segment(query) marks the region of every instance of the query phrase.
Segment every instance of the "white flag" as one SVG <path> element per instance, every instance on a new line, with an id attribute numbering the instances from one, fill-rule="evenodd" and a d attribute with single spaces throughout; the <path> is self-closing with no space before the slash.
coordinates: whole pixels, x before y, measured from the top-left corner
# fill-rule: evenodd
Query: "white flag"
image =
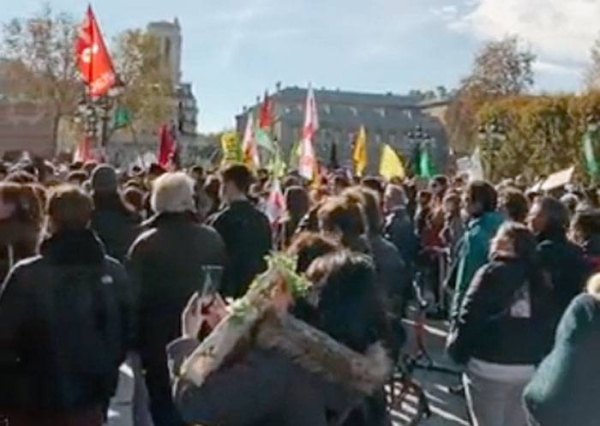
<path id="1" fill-rule="evenodd" d="M 272 224 L 278 224 L 282 219 L 286 209 L 285 200 L 281 187 L 279 180 L 275 179 L 272 183 L 266 207 L 266 214 Z"/>
<path id="2" fill-rule="evenodd" d="M 254 129 L 254 122 L 253 115 L 249 111 L 247 120 L 246 127 L 243 138 L 242 147 L 243 161 L 246 165 L 256 169 L 260 167 L 260 159 L 258 149 L 255 138 Z"/>
<path id="3" fill-rule="evenodd" d="M 470 168 L 468 172 L 470 181 L 480 180 L 484 180 L 484 171 L 482 162 L 481 157 L 481 153 L 479 145 L 475 150 L 471 157 L 471 163 Z"/>
<path id="4" fill-rule="evenodd" d="M 305 118 L 299 150 L 299 171 L 300 175 L 309 180 L 314 178 L 315 172 L 317 165 L 317 160 L 313 144 L 314 142 L 314 137 L 319 126 L 316 102 L 312 87 L 309 84 L 305 108 Z"/>

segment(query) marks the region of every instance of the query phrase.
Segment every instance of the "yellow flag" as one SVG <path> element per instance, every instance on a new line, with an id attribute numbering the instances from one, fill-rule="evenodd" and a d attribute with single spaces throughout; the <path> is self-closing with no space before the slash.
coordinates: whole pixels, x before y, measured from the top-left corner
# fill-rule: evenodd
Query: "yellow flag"
<path id="1" fill-rule="evenodd" d="M 387 144 L 383 144 L 383 148 L 381 158 L 379 171 L 380 175 L 389 180 L 394 177 L 405 178 L 406 175 L 404 167 L 401 160 L 394 150 Z"/>
<path id="2" fill-rule="evenodd" d="M 365 128 L 364 126 L 361 126 L 355 145 L 353 155 L 353 160 L 355 168 L 356 173 L 358 176 L 362 176 L 364 171 L 366 168 L 368 163 L 367 150 L 367 140 Z"/>
<path id="3" fill-rule="evenodd" d="M 233 162 L 238 162 L 241 158 L 241 148 L 239 142 L 238 137 L 236 132 L 224 132 L 221 137 L 221 142 L 223 157 L 222 163 L 225 164 Z"/>

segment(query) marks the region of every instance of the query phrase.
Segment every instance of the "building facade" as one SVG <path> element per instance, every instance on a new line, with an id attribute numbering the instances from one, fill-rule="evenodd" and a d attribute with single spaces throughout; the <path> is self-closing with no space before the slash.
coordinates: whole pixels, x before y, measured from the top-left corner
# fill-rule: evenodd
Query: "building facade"
<path id="1" fill-rule="evenodd" d="M 182 82 L 182 71 L 181 69 L 183 40 L 180 23 L 176 17 L 173 22 L 166 21 L 152 22 L 148 24 L 147 31 L 156 37 L 159 43 L 161 54 L 169 70 L 171 80 L 174 86 L 175 100 L 174 104 L 173 121 L 177 122 L 180 132 L 187 134 L 195 134 L 197 131 L 199 109 L 196 98 L 193 92 L 192 84 L 187 82 Z"/>
<path id="2" fill-rule="evenodd" d="M 332 144 L 336 143 L 338 159 L 342 166 L 349 166 L 351 162 L 353 144 L 361 126 L 365 126 L 368 143 L 368 171 L 377 172 L 382 144 L 387 143 L 400 152 L 406 161 L 410 161 L 419 141 L 411 138 L 410 133 L 420 126 L 426 134 L 430 136 L 428 143 L 438 170 L 443 170 L 448 156 L 448 143 L 444 126 L 440 116 L 440 110 L 446 107 L 448 99 L 429 100 L 425 102 L 421 97 L 414 95 L 403 96 L 390 93 L 384 94 L 362 93 L 323 89 L 314 91 L 318 110 L 319 128 L 315 142 L 315 149 L 320 159 L 325 162 L 329 161 Z M 304 113 L 307 90 L 299 87 L 279 88 L 272 96 L 274 115 L 274 136 L 279 142 L 284 152 L 288 155 L 293 145 L 300 139 L 304 120 Z M 235 118 L 238 132 L 243 133 L 248 115 L 257 111 L 258 105 L 246 108 Z"/>

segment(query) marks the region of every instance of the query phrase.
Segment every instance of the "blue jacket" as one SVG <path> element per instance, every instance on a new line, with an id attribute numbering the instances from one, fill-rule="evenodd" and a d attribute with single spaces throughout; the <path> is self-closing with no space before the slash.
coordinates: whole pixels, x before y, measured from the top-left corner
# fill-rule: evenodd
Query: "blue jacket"
<path id="1" fill-rule="evenodd" d="M 459 259 L 454 297 L 452 305 L 452 318 L 456 317 L 460 308 L 463 299 L 476 272 L 484 265 L 488 262 L 490 241 L 495 235 L 505 218 L 498 212 L 490 212 L 470 222 L 463 238 Z"/>

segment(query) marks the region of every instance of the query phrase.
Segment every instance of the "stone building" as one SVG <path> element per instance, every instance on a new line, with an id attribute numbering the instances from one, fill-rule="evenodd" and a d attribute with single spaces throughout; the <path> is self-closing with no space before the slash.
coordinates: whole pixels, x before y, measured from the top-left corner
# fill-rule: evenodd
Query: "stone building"
<path id="1" fill-rule="evenodd" d="M 422 127 L 424 132 L 431 136 L 431 151 L 438 169 L 443 171 L 448 155 L 448 144 L 442 118 L 448 99 L 426 100 L 416 94 L 407 95 L 366 93 L 322 89 L 315 91 L 320 126 L 315 143 L 317 154 L 323 161 L 328 162 L 332 144 L 336 143 L 339 162 L 346 166 L 351 164 L 352 146 L 361 125 L 365 126 L 368 142 L 369 172 L 377 171 L 382 143 L 388 143 L 402 154 L 406 161 L 410 161 L 417 143 L 407 135 L 418 126 Z M 274 135 L 287 155 L 296 141 L 300 140 L 304 118 L 304 107 L 307 93 L 307 89 L 296 87 L 279 88 L 272 96 L 274 107 Z M 249 112 L 256 112 L 257 104 L 250 107 L 245 107 L 243 112 L 236 117 L 237 132 L 243 133 L 247 117 Z"/>
<path id="2" fill-rule="evenodd" d="M 161 53 L 168 67 L 176 96 L 173 120 L 177 121 L 179 129 L 182 133 L 191 134 L 195 134 L 197 130 L 197 119 L 199 111 L 191 83 L 182 81 L 182 72 L 181 68 L 183 39 L 180 24 L 177 18 L 173 22 L 163 21 L 149 23 L 147 27 L 147 31 L 158 39 Z"/>
<path id="3" fill-rule="evenodd" d="M 8 96 L 8 88 L 9 82 L 6 76 L 6 64 L 0 59 L 0 157 L 23 151 L 27 151 L 34 155 L 46 157 L 52 157 L 55 153 L 56 148 L 54 142 L 54 120 L 51 114 L 51 109 L 44 105 Z"/>

